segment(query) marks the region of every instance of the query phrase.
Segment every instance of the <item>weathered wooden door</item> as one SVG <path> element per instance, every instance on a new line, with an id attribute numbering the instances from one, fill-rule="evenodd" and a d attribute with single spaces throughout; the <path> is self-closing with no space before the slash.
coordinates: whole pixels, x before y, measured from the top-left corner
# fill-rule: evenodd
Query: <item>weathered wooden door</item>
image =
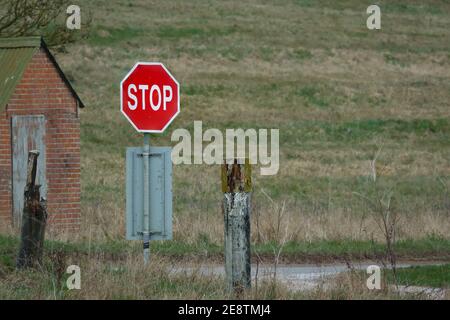
<path id="1" fill-rule="evenodd" d="M 11 130 L 12 134 L 12 169 L 13 179 L 12 183 L 13 209 L 13 221 L 16 226 L 20 226 L 24 202 L 24 190 L 26 183 L 27 167 L 28 151 L 35 150 L 39 150 L 38 164 L 37 169 L 36 184 L 41 184 L 41 197 L 46 197 L 47 190 L 46 173 L 45 122 L 45 117 L 42 115 L 32 115 L 28 116 L 12 116 L 12 126 Z"/>

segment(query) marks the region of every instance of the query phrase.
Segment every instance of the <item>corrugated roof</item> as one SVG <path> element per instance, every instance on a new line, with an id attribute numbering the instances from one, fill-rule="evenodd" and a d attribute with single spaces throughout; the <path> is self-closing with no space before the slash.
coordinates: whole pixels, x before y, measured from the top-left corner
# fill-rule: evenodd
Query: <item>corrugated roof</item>
<path id="1" fill-rule="evenodd" d="M 20 80 L 25 69 L 32 57 L 39 47 L 17 47 L 7 48 L 0 46 L 0 110 L 4 110 L 3 109 Z"/>
<path id="2" fill-rule="evenodd" d="M 71 92 L 78 101 L 80 107 L 84 107 L 84 105 L 57 63 L 55 59 L 48 49 L 45 43 L 41 37 L 22 37 L 20 38 L 6 38 L 0 39 L 0 110 L 3 110 L 14 90 L 16 86 L 19 82 L 27 65 L 37 50 L 42 47 L 47 53 L 49 57 Z"/>
<path id="3" fill-rule="evenodd" d="M 29 37 L 7 38 L 0 38 L 0 48 L 14 48 L 33 47 L 40 47 L 42 40 L 42 38 L 38 36 L 34 36 L 36 37 Z"/>

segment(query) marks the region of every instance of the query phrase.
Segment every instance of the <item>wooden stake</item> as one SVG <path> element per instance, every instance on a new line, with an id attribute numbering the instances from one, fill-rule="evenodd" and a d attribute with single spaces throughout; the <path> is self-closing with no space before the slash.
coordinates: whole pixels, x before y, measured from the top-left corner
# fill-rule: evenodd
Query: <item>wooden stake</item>
<path id="1" fill-rule="evenodd" d="M 40 198 L 40 185 L 35 185 L 36 178 L 38 151 L 34 150 L 29 152 L 28 156 L 27 177 L 27 183 L 24 192 L 24 206 L 22 220 L 21 243 L 17 260 L 16 265 L 18 269 L 36 266 L 41 264 L 47 217 L 47 213 L 45 200 Z"/>
<path id="2" fill-rule="evenodd" d="M 222 165 L 222 191 L 224 192 L 223 207 L 225 234 L 225 262 L 226 280 L 228 288 L 240 296 L 243 291 L 251 286 L 251 272 L 250 229 L 251 197 L 251 167 L 248 159 L 235 159 L 230 163 L 226 163 Z"/>

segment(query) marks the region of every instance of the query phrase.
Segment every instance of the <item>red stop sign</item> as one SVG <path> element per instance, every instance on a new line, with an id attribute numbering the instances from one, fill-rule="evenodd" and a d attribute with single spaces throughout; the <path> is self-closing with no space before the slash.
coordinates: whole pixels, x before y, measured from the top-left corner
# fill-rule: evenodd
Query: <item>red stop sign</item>
<path id="1" fill-rule="evenodd" d="M 121 111 L 138 132 L 151 132 L 160 133 L 164 131 L 180 111 L 179 84 L 162 63 L 137 62 L 134 66 L 121 82 L 120 88 L 121 106 Z"/>

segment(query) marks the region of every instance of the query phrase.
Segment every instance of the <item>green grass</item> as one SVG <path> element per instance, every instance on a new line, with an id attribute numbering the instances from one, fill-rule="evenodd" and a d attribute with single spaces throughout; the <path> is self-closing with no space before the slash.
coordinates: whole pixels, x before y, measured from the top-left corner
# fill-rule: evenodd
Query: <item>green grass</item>
<path id="1" fill-rule="evenodd" d="M 164 39 L 168 38 L 171 40 L 177 40 L 184 39 L 192 37 L 203 38 L 214 37 L 221 37 L 229 35 L 237 31 L 235 27 L 221 28 L 205 28 L 197 27 L 199 28 L 191 27 L 182 27 L 164 26 L 160 27 L 157 33 L 158 37 Z"/>
<path id="2" fill-rule="evenodd" d="M 398 58 L 393 55 L 389 54 L 385 54 L 384 57 L 385 61 L 388 63 L 393 65 L 397 65 L 403 67 L 407 65 L 402 61 L 402 60 Z"/>
<path id="3" fill-rule="evenodd" d="M 307 60 L 312 58 L 313 57 L 313 53 L 312 55 L 311 51 L 304 49 L 294 49 L 292 54 L 293 56 L 294 57 L 299 60 Z"/>
<path id="4" fill-rule="evenodd" d="M 282 247 L 282 258 L 300 263 L 320 259 L 327 261 L 339 260 L 344 257 L 356 259 L 367 259 L 382 256 L 385 252 L 385 246 L 380 243 L 368 241 L 357 241 L 348 239 L 340 240 L 327 240 L 308 242 L 289 241 Z M 100 254 L 112 260 L 121 259 L 127 254 L 140 254 L 142 247 L 140 241 L 115 241 L 91 243 L 68 243 L 46 240 L 44 249 L 47 254 L 54 252 L 60 252 L 70 256 L 78 254 L 86 255 L 96 255 Z M 219 258 L 223 253 L 223 246 L 212 242 L 207 239 L 200 237 L 195 243 L 187 243 L 179 240 L 167 241 L 151 241 L 151 251 L 158 255 L 177 258 L 198 256 L 199 257 L 209 256 Z M 450 258 L 450 240 L 433 236 L 418 240 L 405 240 L 397 242 L 395 248 L 398 258 L 425 258 L 429 257 L 446 260 Z M 0 265 L 10 270 L 14 267 L 15 259 L 19 244 L 19 239 L 0 235 L 0 250 L 1 256 Z M 275 242 L 264 243 L 252 245 L 252 251 L 268 259 L 273 258 L 274 250 L 276 251 L 281 247 Z"/>
<path id="5" fill-rule="evenodd" d="M 91 34 L 88 40 L 91 45 L 102 46 L 116 45 L 122 42 L 127 41 L 131 41 L 136 38 L 142 35 L 146 31 L 138 28 L 129 27 L 119 28 L 109 28 L 102 26 L 98 26 L 91 30 Z"/>
<path id="6" fill-rule="evenodd" d="M 418 15 L 421 14 L 428 14 L 437 15 L 442 14 L 445 12 L 438 6 L 427 4 L 418 4 L 396 3 L 386 3 L 381 6 L 387 12 Z"/>
<path id="7" fill-rule="evenodd" d="M 224 96 L 227 91 L 230 89 L 221 84 L 211 84 L 189 85 L 183 85 L 182 83 L 181 88 L 182 92 L 186 95 L 191 96 L 195 96 L 216 97 L 220 97 Z"/>
<path id="8" fill-rule="evenodd" d="M 380 178 L 378 187 L 374 188 L 368 175 L 364 176 L 333 178 L 325 176 L 321 177 L 298 177 L 294 178 L 288 177 L 279 178 L 267 177 L 263 181 L 267 183 L 266 190 L 270 196 L 276 198 L 285 197 L 295 202 L 299 202 L 297 205 L 304 208 L 309 208 L 315 204 L 325 209 L 330 202 L 335 206 L 340 207 L 346 205 L 348 209 L 352 208 L 356 209 L 363 209 L 364 205 L 361 201 L 361 197 L 356 194 L 372 197 L 377 190 L 381 193 L 388 190 L 392 190 L 394 195 L 395 209 L 403 213 L 413 210 L 419 206 L 421 202 L 420 198 L 426 196 L 433 204 L 434 208 L 446 209 L 446 192 L 442 187 L 437 177 L 420 176 L 408 177 L 397 175 Z M 256 195 L 256 200 L 263 201 L 261 195 Z M 358 218 L 357 213 L 354 218 Z"/>
<path id="9" fill-rule="evenodd" d="M 395 141 L 396 143 L 413 139 L 420 143 L 421 147 L 426 148 L 423 144 L 423 140 L 432 141 L 446 147 L 450 140 L 450 121 L 447 119 L 416 119 L 412 120 L 390 119 L 369 119 L 365 120 L 338 123 L 320 122 L 298 122 L 287 125 L 285 130 L 279 135 L 285 144 L 295 145 L 298 140 L 294 139 L 293 134 L 301 135 L 301 143 L 328 142 L 339 143 L 337 146 L 345 145 L 353 142 L 366 143 L 377 137 L 382 137 L 387 141 Z M 311 96 L 314 91 L 308 89 L 304 94 L 308 92 Z"/>
<path id="10" fill-rule="evenodd" d="M 384 141 L 389 145 L 398 145 L 398 143 L 405 142 L 423 150 L 437 146 L 444 147 L 450 147 L 450 122 L 447 118 L 440 119 L 415 119 L 411 120 L 393 119 L 370 119 L 333 123 L 326 121 L 307 121 L 285 122 L 280 133 L 280 144 L 284 146 L 308 148 L 321 149 L 319 143 L 330 143 L 326 147 L 341 148 L 348 146 L 359 147 L 372 147 L 372 142 L 377 138 Z M 240 128 L 267 128 L 264 123 L 235 121 L 222 123 L 210 123 L 204 124 L 204 131 L 207 127 L 214 126 L 221 128 L 229 127 Z M 312 87 L 306 87 L 301 89 L 299 94 L 316 106 L 327 107 L 326 97 L 314 98 L 318 91 Z M 198 89 L 189 88 L 189 93 L 195 95 Z M 192 132 L 191 127 L 185 127 Z M 272 127 L 278 128 L 278 124 Z"/>
<path id="11" fill-rule="evenodd" d="M 428 266 L 417 266 L 406 268 L 401 268 L 397 270 L 397 281 L 399 285 L 414 286 L 418 286 L 440 288 L 450 288 L 450 264 L 442 264 L 444 265 Z M 387 271 L 388 281 L 392 282 L 394 281 L 392 271 Z"/>
<path id="12" fill-rule="evenodd" d="M 327 258 L 338 258 L 345 257 L 357 259 L 362 259 L 379 256 L 385 254 L 385 246 L 380 243 L 375 243 L 368 241 L 358 241 L 347 239 L 342 240 L 305 242 L 289 242 L 283 247 L 282 251 L 285 257 L 293 257 L 297 256 L 306 258 L 311 257 L 311 258 L 318 257 L 326 260 Z M 407 258 L 432 256 L 437 257 L 442 253 L 443 257 L 449 258 L 450 250 L 450 240 L 433 237 L 419 240 L 404 240 L 396 243 L 395 250 L 399 257 Z M 273 250 L 279 247 L 274 243 L 266 243 L 268 244 L 258 245 L 254 248 L 257 252 L 265 254 L 273 253 Z"/>
<path id="13" fill-rule="evenodd" d="M 308 105 L 313 105 L 321 108 L 330 106 L 330 103 L 324 97 L 324 92 L 318 88 L 313 86 L 307 86 L 302 88 L 298 91 L 298 95 L 302 96 L 307 101 Z"/>

